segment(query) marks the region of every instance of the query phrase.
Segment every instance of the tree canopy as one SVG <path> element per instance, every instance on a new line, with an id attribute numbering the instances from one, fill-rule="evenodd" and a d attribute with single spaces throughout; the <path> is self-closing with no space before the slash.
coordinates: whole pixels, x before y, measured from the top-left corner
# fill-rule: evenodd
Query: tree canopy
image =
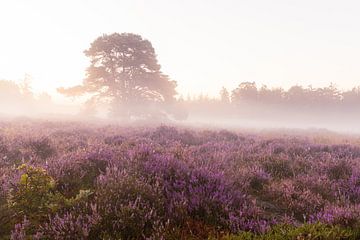
<path id="1" fill-rule="evenodd" d="M 150 42 L 139 35 L 128 33 L 114 33 L 109 35 L 105 34 L 97 38 L 91 45 L 89 49 L 84 51 L 85 55 L 90 58 L 90 65 L 87 69 L 86 73 L 86 77 L 81 85 L 75 86 L 67 89 L 61 88 L 58 91 L 68 96 L 76 96 L 84 94 L 90 94 L 93 101 L 108 101 L 112 106 L 112 113 L 117 116 L 127 117 L 136 116 L 144 116 L 155 113 L 154 109 L 159 109 L 172 102 L 176 93 L 176 82 L 169 79 L 169 77 L 161 72 L 161 67 L 157 60 L 154 48 Z"/>

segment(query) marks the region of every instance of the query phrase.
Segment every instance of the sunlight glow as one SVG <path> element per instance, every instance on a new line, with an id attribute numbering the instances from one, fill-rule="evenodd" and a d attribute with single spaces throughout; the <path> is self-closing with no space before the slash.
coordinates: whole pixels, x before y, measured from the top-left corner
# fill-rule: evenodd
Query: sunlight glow
<path id="1" fill-rule="evenodd" d="M 131 32 L 139 34 L 151 41 L 158 55 L 158 59 L 164 72 L 178 82 L 178 90 L 182 95 L 206 93 L 215 96 L 222 86 L 233 88 L 243 81 L 255 81 L 258 85 L 265 84 L 276 87 L 288 87 L 295 84 L 321 86 L 326 86 L 332 82 L 344 90 L 360 84 L 360 32 L 358 31 L 360 23 L 360 3 L 356 1 L 287 1 L 283 0 L 269 1 L 264 0 L 246 1 L 172 1 L 158 0 L 154 1 L 136 0 L 116 1 L 112 0 L 100 1 L 84 1 L 6 0 L 0 2 L 0 79 L 21 80 L 26 72 L 33 77 L 33 89 L 37 92 L 48 91 L 60 100 L 55 88 L 75 85 L 82 82 L 88 62 L 83 52 L 95 38 L 104 33 L 119 32 Z"/>

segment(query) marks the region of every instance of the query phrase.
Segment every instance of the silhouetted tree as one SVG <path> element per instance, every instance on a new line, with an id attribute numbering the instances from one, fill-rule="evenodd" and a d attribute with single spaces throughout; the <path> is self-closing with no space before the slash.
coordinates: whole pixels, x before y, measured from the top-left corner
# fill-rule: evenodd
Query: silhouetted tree
<path id="1" fill-rule="evenodd" d="M 24 80 L 20 83 L 16 83 L 15 81 L 5 80 L 0 80 L 0 113 L 23 114 L 27 113 L 28 110 L 34 108 L 34 104 L 36 104 L 36 100 L 32 91 L 31 90 L 30 82 L 27 80 L 29 80 L 27 75 Z"/>
<path id="2" fill-rule="evenodd" d="M 22 94 L 25 97 L 29 100 L 31 99 L 32 100 L 34 96 L 31 88 L 31 84 L 32 78 L 29 74 L 25 74 L 25 76 L 23 80 L 19 86 Z"/>
<path id="3" fill-rule="evenodd" d="M 283 97 L 284 93 L 283 89 L 279 88 L 270 89 L 265 85 L 264 85 L 259 89 L 258 94 L 258 101 L 263 104 L 281 104 L 283 101 Z"/>
<path id="4" fill-rule="evenodd" d="M 351 107 L 355 106 L 357 107 L 353 110 L 357 110 L 359 108 L 360 104 L 360 86 L 356 87 L 355 86 L 352 90 L 343 92 L 342 95 L 343 98 L 342 101 L 346 106 Z"/>
<path id="5" fill-rule="evenodd" d="M 339 103 L 342 97 L 341 98 L 341 94 L 334 84 L 330 84 L 328 87 L 320 88 L 317 89 L 318 96 L 318 100 L 322 102 L 319 103 L 322 103 L 323 106 L 332 106 L 335 104 Z"/>
<path id="6" fill-rule="evenodd" d="M 21 89 L 20 88 L 15 82 L 6 80 L 0 80 L 0 99 L 2 99 L 2 103 L 4 101 L 12 101 L 21 99 L 22 97 Z"/>
<path id="7" fill-rule="evenodd" d="M 289 104 L 293 106 L 304 106 L 304 99 L 306 99 L 306 91 L 302 86 L 296 85 L 291 87 L 290 87 L 288 91 L 286 93 L 286 99 Z"/>
<path id="8" fill-rule="evenodd" d="M 225 104 L 229 104 L 230 102 L 230 96 L 228 90 L 224 87 L 223 86 L 220 92 L 220 98 L 222 103 Z"/>
<path id="9" fill-rule="evenodd" d="M 232 92 L 231 100 L 236 103 L 241 102 L 246 102 L 257 101 L 258 93 L 257 88 L 255 82 L 243 82 L 239 84 L 238 88 L 234 89 Z"/>
<path id="10" fill-rule="evenodd" d="M 154 49 L 149 41 L 144 39 L 139 35 L 128 33 L 114 33 L 110 35 L 104 35 L 96 39 L 91 45 L 89 49 L 85 51 L 86 56 L 90 58 L 91 63 L 87 70 L 86 78 L 81 85 L 66 89 L 62 88 L 58 89 L 59 92 L 69 96 L 75 96 L 89 93 L 97 101 L 106 100 L 111 103 L 112 108 L 111 111 L 115 116 L 128 118 L 132 116 L 141 117 L 147 117 L 160 114 L 157 110 L 174 101 L 176 82 L 169 80 L 168 76 L 163 74 L 157 61 Z"/>

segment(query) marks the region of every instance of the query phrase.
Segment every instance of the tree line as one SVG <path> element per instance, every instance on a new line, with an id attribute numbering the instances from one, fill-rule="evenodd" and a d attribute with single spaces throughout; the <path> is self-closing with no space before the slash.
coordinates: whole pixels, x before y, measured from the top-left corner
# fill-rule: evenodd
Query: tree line
<path id="1" fill-rule="evenodd" d="M 243 102 L 251 102 L 264 104 L 287 105 L 299 107 L 310 107 L 312 108 L 317 106 L 322 108 L 325 107 L 334 107 L 339 105 L 353 107 L 358 107 L 360 103 L 360 86 L 352 88 L 351 90 L 342 91 L 338 89 L 334 84 L 324 87 L 315 88 L 311 86 L 305 87 L 299 85 L 295 85 L 286 90 L 279 88 L 275 88 L 271 89 L 264 85 L 259 88 L 256 86 L 255 82 L 244 82 L 231 92 L 231 102 L 235 103 L 235 104 Z M 221 92 L 221 97 L 225 103 L 229 101 L 229 95 L 225 88 Z"/>
<path id="2" fill-rule="evenodd" d="M 217 120 L 241 119 L 267 122 L 286 123 L 318 125 L 323 125 L 326 123 L 334 125 L 345 124 L 356 124 L 360 118 L 360 87 L 355 87 L 349 90 L 340 90 L 334 84 L 324 87 L 317 87 L 296 85 L 292 86 L 288 89 L 278 88 L 270 88 L 265 85 L 258 87 L 255 82 L 242 82 L 234 90 L 229 90 L 223 87 L 220 91 L 218 97 L 211 97 L 204 95 L 199 95 L 194 97 L 178 98 L 183 108 L 187 110 L 189 116 Z"/>
<path id="3" fill-rule="evenodd" d="M 31 78 L 29 75 L 25 75 L 25 76 L 21 82 L 18 82 L 11 80 L 0 79 L 0 115 L 6 114 L 25 115 L 29 115 L 29 113 L 43 112 L 46 108 L 47 110 L 52 103 L 52 100 L 50 95 L 44 92 L 40 94 L 34 94 L 31 87 Z"/>
<path id="4" fill-rule="evenodd" d="M 255 82 L 241 82 L 236 89 L 229 91 L 222 87 L 219 98 L 211 98 L 201 95 L 197 97 L 184 99 L 176 91 L 177 82 L 161 71 L 161 66 L 158 62 L 156 54 L 151 42 L 139 35 L 131 33 L 112 33 L 97 37 L 84 52 L 89 59 L 89 65 L 86 71 L 82 84 L 68 88 L 59 88 L 58 92 L 68 97 L 86 96 L 87 100 L 84 105 L 87 113 L 93 114 L 98 106 L 108 106 L 108 111 L 111 117 L 117 119 L 162 119 L 171 117 L 180 120 L 186 119 L 187 115 L 208 114 L 225 117 L 232 115 L 242 117 L 256 115 L 260 116 L 282 114 L 293 112 L 309 114 L 336 113 L 343 113 L 360 116 L 360 86 L 344 91 L 339 90 L 333 83 L 325 87 L 315 88 L 311 86 L 304 87 L 299 85 L 292 86 L 287 90 L 280 88 L 270 88 L 264 85 L 259 88 Z M 0 98 L 14 101 L 27 103 L 35 101 L 28 83 L 24 81 L 22 85 L 17 85 L 9 81 L 0 81 Z M 42 98 L 50 98 L 47 94 Z"/>
<path id="5" fill-rule="evenodd" d="M 243 82 L 238 85 L 238 87 L 230 91 L 224 87 L 219 91 L 219 97 L 210 97 L 202 94 L 194 97 L 187 97 L 185 100 L 182 96 L 180 100 L 191 104 L 204 103 L 213 104 L 232 105 L 237 106 L 253 104 L 284 107 L 299 107 L 303 109 L 308 108 L 314 109 L 314 108 L 318 107 L 322 109 L 327 108 L 333 109 L 335 107 L 348 107 L 353 109 L 354 111 L 360 107 L 360 86 L 354 87 L 350 90 L 341 91 L 332 83 L 328 86 L 315 88 L 310 85 L 306 87 L 299 85 L 295 85 L 286 90 L 282 88 L 270 88 L 265 85 L 258 87 L 255 82 Z"/>

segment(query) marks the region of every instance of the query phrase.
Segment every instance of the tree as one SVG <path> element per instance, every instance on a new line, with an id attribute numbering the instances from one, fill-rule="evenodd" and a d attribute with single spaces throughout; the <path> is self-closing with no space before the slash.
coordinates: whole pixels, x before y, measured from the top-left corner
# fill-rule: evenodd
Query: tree
<path id="1" fill-rule="evenodd" d="M 171 103 L 175 100 L 176 90 L 176 82 L 169 79 L 169 77 L 161 72 L 154 49 L 149 41 L 144 39 L 139 35 L 128 33 L 114 33 L 109 35 L 104 34 L 103 36 L 97 38 L 91 45 L 89 49 L 84 52 L 86 56 L 90 58 L 90 65 L 87 70 L 86 77 L 81 85 L 66 89 L 62 88 L 58 89 L 59 92 L 69 96 L 78 96 L 86 93 L 91 95 L 91 97 L 97 101 L 106 101 L 112 104 L 111 112 L 114 116 L 129 118 L 133 116 L 140 117 L 147 117 L 159 114 L 159 109 L 165 109 L 167 104 Z"/>
<path id="2" fill-rule="evenodd" d="M 290 105 L 297 106 L 305 106 L 304 103 L 304 99 L 306 99 L 306 91 L 302 86 L 296 85 L 291 87 L 290 87 L 286 93 L 286 98 Z"/>
<path id="3" fill-rule="evenodd" d="M 0 112 L 4 113 L 19 114 L 24 114 L 24 110 L 25 111 L 34 107 L 35 101 L 34 96 L 31 90 L 30 84 L 27 77 L 22 83 L 16 83 L 15 81 L 7 80 L 0 80 Z"/>
<path id="4" fill-rule="evenodd" d="M 23 97 L 21 92 L 21 88 L 15 82 L 7 80 L 0 80 L 0 97 L 2 100 L 2 102 L 6 102 L 5 101 L 9 103 L 16 100 L 24 98 Z"/>
<path id="5" fill-rule="evenodd" d="M 327 107 L 326 106 L 331 107 L 339 103 L 340 103 L 342 97 L 340 92 L 332 82 L 328 87 L 318 88 L 317 91 L 319 98 L 323 107 Z"/>
<path id="6" fill-rule="evenodd" d="M 22 95 L 29 100 L 32 100 L 34 96 L 33 97 L 33 93 L 31 87 L 32 78 L 29 74 L 25 74 L 25 76 L 21 84 L 19 85 Z"/>
<path id="7" fill-rule="evenodd" d="M 228 90 L 224 87 L 223 86 L 220 92 L 220 99 L 223 104 L 229 104 L 230 102 L 230 96 Z"/>
<path id="8" fill-rule="evenodd" d="M 258 99 L 259 103 L 266 104 L 281 104 L 283 100 L 283 96 L 284 92 L 282 88 L 275 88 L 269 89 L 266 85 L 262 85 L 262 86 L 258 91 Z"/>
<path id="9" fill-rule="evenodd" d="M 239 84 L 238 88 L 234 89 L 232 92 L 231 101 L 236 103 L 245 102 L 253 102 L 257 101 L 258 93 L 258 91 L 255 82 L 243 82 Z"/>

